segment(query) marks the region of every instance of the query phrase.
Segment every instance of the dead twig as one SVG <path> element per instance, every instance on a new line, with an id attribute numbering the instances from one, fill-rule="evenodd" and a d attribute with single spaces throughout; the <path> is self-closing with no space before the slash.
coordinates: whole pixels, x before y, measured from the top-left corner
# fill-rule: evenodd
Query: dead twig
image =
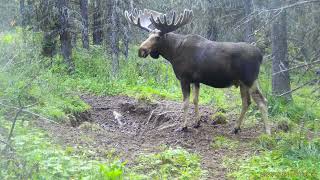
<path id="1" fill-rule="evenodd" d="M 159 132 L 160 131 L 170 128 L 174 127 L 178 124 L 175 123 L 173 124 L 169 124 L 169 125 L 158 128 Z"/>
<path id="2" fill-rule="evenodd" d="M 9 134 L 7 139 L 7 143 L 4 149 L 5 152 L 9 147 L 8 145 L 10 144 L 11 138 L 13 134 L 14 129 L 16 124 L 16 122 L 19 116 L 23 109 L 20 98 L 18 100 L 19 106 L 18 110 L 15 115 L 11 126 Z"/>
<path id="3" fill-rule="evenodd" d="M 176 111 L 168 111 L 164 112 L 157 115 L 160 116 L 170 113 L 174 113 Z"/>
<path id="4" fill-rule="evenodd" d="M 31 106 L 26 106 L 22 108 L 21 111 L 32 115 L 36 116 L 40 118 L 56 124 L 60 124 L 58 123 L 53 120 L 47 118 L 39 114 L 33 112 L 26 109 L 25 108 L 25 107 L 29 107 Z M 19 107 L 11 106 L 12 105 L 7 105 L 3 103 L 0 101 L 0 105 L 2 105 L 2 106 L 18 110 L 20 109 Z"/>
<path id="5" fill-rule="evenodd" d="M 10 148 L 13 152 L 14 150 L 14 149 L 8 142 L 1 140 L 0 139 L 0 143 L 2 143 L 6 145 L 7 146 L 3 149 L 6 149 L 6 147 Z"/>
<path id="6" fill-rule="evenodd" d="M 122 124 L 121 120 L 123 116 L 119 113 L 115 111 L 113 111 L 113 114 L 118 123 L 121 129 L 122 126 L 123 128 L 123 122 Z"/>
<path id="7" fill-rule="evenodd" d="M 318 79 L 313 79 L 299 86 L 298 87 L 286 92 L 276 96 L 280 97 L 288 94 L 289 94 L 295 91 L 300 89 L 305 86 L 315 81 L 316 80 Z"/>
<path id="8" fill-rule="evenodd" d="M 145 125 L 149 124 L 150 121 L 152 117 L 155 110 L 152 110 L 145 124 L 147 124 Z"/>
<path id="9" fill-rule="evenodd" d="M 311 66 L 309 65 L 320 63 L 320 60 L 318 60 L 305 64 L 299 65 L 294 67 L 283 70 L 282 70 L 278 72 L 273 73 L 272 76 L 274 76 L 281 73 L 289 71 L 295 69 L 307 66 Z"/>

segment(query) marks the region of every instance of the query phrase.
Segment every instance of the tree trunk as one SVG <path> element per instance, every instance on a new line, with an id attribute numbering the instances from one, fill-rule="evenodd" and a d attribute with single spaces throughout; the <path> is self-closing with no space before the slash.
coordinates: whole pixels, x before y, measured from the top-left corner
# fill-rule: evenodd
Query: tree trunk
<path id="1" fill-rule="evenodd" d="M 56 41 L 52 34 L 53 33 L 48 32 L 44 32 L 43 42 L 42 47 L 42 55 L 48 57 L 53 57 L 55 55 L 56 51 Z"/>
<path id="2" fill-rule="evenodd" d="M 115 0 L 113 3 L 112 7 L 111 18 L 111 32 L 110 37 L 111 47 L 112 65 L 112 70 L 113 76 L 116 76 L 118 72 L 119 68 L 119 55 L 118 38 L 118 31 L 117 18 L 118 18 L 116 13 L 117 5 L 118 0 Z"/>
<path id="3" fill-rule="evenodd" d="M 32 25 L 32 19 L 34 16 L 34 12 L 33 1 L 29 0 L 27 0 L 27 7 L 25 13 L 26 25 Z"/>
<path id="4" fill-rule="evenodd" d="M 89 40 L 88 23 L 88 0 L 80 0 L 80 6 L 82 21 L 82 40 L 83 48 L 88 49 L 89 49 Z"/>
<path id="5" fill-rule="evenodd" d="M 216 41 L 218 37 L 218 29 L 216 25 L 216 22 L 213 22 L 212 19 L 209 23 L 207 33 L 207 37 L 209 40 Z"/>
<path id="6" fill-rule="evenodd" d="M 68 16 L 69 18 L 68 0 L 58 0 L 57 2 L 57 6 L 59 10 L 59 31 L 61 46 L 61 52 L 65 62 L 68 68 L 68 72 L 70 73 L 74 72 L 75 68 L 71 58 L 72 52 L 71 35 L 68 29 L 69 28 Z"/>
<path id="7" fill-rule="evenodd" d="M 287 25 L 286 12 L 284 9 L 273 23 L 272 26 L 271 38 L 272 40 L 272 72 L 275 73 L 288 69 L 289 64 L 288 60 L 288 56 L 287 33 Z M 287 72 L 279 73 L 277 74 L 272 76 L 272 90 L 273 94 L 278 95 L 282 94 L 286 92 L 289 92 L 291 88 L 290 86 L 290 82 L 289 71 L 285 71 Z M 273 4 L 272 8 L 278 8 L 282 5 L 280 0 L 274 0 L 272 4 Z M 293 98 L 290 92 L 289 94 L 285 95 L 285 99 L 289 101 Z"/>
<path id="8" fill-rule="evenodd" d="M 249 18 L 250 20 L 247 23 L 245 27 L 245 36 L 244 38 L 246 42 L 251 43 L 255 42 L 254 31 L 254 23 L 253 19 L 251 19 L 248 17 L 251 16 L 252 16 L 253 8 L 253 4 L 252 0 L 243 0 L 245 12 L 246 17 Z"/>
<path id="9" fill-rule="evenodd" d="M 42 43 L 42 55 L 48 57 L 53 57 L 56 53 L 56 47 L 57 45 L 56 38 L 58 34 L 57 33 L 57 27 L 51 22 L 50 11 L 54 10 L 52 4 L 49 3 L 50 0 L 41 0 L 40 3 L 40 8 L 38 16 L 39 26 L 40 30 L 44 32 Z"/>
<path id="10" fill-rule="evenodd" d="M 93 38 L 93 43 L 96 45 L 101 45 L 103 41 L 103 34 L 102 17 L 101 4 L 101 0 L 94 0 L 94 5 L 93 22 L 93 34 L 92 32 Z"/>
<path id="11" fill-rule="evenodd" d="M 77 33 L 73 32 L 70 32 L 71 36 L 71 44 L 72 48 L 76 48 L 77 45 L 77 41 L 78 37 Z"/>
<path id="12" fill-rule="evenodd" d="M 127 27 L 123 27 L 124 29 L 124 35 L 123 42 L 124 46 L 123 49 L 124 47 L 124 51 L 123 55 L 124 54 L 126 59 L 128 58 L 129 50 L 129 44 L 130 40 L 129 31 Z"/>
<path id="13" fill-rule="evenodd" d="M 25 5 L 25 0 L 20 0 L 20 9 L 21 21 L 21 25 L 22 27 L 26 26 L 26 18 L 25 13 L 26 15 L 25 10 L 26 12 Z"/>

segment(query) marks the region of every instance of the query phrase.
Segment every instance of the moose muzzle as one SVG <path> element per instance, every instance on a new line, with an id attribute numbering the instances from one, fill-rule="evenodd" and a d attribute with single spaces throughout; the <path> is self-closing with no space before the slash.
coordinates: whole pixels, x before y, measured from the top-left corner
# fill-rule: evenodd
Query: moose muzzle
<path id="1" fill-rule="evenodd" d="M 140 48 L 138 52 L 138 56 L 144 58 L 146 58 L 150 53 L 150 51 L 149 50 L 144 48 Z"/>

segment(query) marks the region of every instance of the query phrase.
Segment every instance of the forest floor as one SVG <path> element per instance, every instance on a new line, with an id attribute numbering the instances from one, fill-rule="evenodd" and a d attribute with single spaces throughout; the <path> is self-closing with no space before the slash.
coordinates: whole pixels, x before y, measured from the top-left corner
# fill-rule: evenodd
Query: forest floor
<path id="1" fill-rule="evenodd" d="M 70 122 L 72 123 L 56 124 L 44 121 L 38 121 L 38 126 L 46 130 L 53 139 L 64 146 L 86 148 L 91 150 L 96 158 L 101 158 L 106 157 L 107 152 L 115 151 L 113 153 L 120 157 L 123 161 L 127 161 L 128 166 L 134 165 L 136 159 L 139 155 L 144 154 L 159 152 L 164 145 L 168 147 L 181 147 L 189 151 L 200 155 L 203 169 L 207 170 L 208 175 L 208 179 L 225 179 L 227 174 L 230 169 L 224 165 L 224 159 L 229 158 L 242 159 L 247 158 L 257 152 L 252 144 L 255 140 L 262 132 L 262 124 L 258 123 L 250 128 L 243 128 L 239 135 L 234 135 L 232 132 L 235 120 L 238 116 L 238 114 L 227 113 L 228 124 L 218 124 L 211 120 L 211 116 L 217 111 L 212 108 L 207 106 L 200 106 L 201 118 L 201 126 L 198 128 L 189 128 L 186 132 L 178 130 L 182 122 L 182 103 L 167 100 L 153 101 L 141 101 L 124 96 L 103 96 L 83 95 L 82 99 L 88 103 L 91 107 L 86 113 L 77 114 Z M 212 145 L 217 137 L 227 137 L 232 142 L 237 142 L 237 147 L 214 148 Z M 188 117 L 191 123 L 194 117 L 194 110 L 191 104 Z"/>

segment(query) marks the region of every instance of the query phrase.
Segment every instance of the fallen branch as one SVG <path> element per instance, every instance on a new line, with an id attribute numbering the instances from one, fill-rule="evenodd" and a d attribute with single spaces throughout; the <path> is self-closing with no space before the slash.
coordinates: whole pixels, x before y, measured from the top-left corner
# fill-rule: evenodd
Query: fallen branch
<path id="1" fill-rule="evenodd" d="M 149 124 L 150 121 L 152 117 L 155 110 L 152 110 L 145 124 L 147 124 L 145 125 Z"/>
<path id="2" fill-rule="evenodd" d="M 315 3 L 319 2 L 320 4 L 320 0 L 310 0 L 308 1 L 302 1 L 295 3 L 285 6 L 278 8 L 268 10 L 271 11 L 275 11 L 282 10 L 298 6 L 310 3 Z"/>
<path id="3" fill-rule="evenodd" d="M 164 112 L 157 115 L 159 116 L 170 113 L 174 113 L 176 111 L 168 111 Z"/>
<path id="4" fill-rule="evenodd" d="M 279 95 L 276 96 L 279 97 L 280 97 L 291 93 L 302 88 L 303 87 L 315 81 L 316 80 L 318 79 L 313 79 L 299 86 L 298 87 L 286 92 Z"/>
<path id="5" fill-rule="evenodd" d="M 45 120 L 52 122 L 56 124 L 59 124 L 53 120 L 47 118 L 39 114 L 33 112 L 23 108 L 27 107 L 31 107 L 30 106 L 26 106 L 22 108 L 21 111 L 27 113 L 31 114 Z M 3 104 L 0 100 L 0 105 L 2 105 L 2 106 L 14 109 L 19 110 L 20 108 L 14 106 Z"/>
<path id="6" fill-rule="evenodd" d="M 170 128 L 174 127 L 178 124 L 175 123 L 174 124 L 170 124 L 166 126 L 164 126 L 160 128 L 158 128 L 158 131 L 160 131 Z"/>
<path id="7" fill-rule="evenodd" d="M 116 119 L 121 129 L 122 128 L 123 124 L 121 121 L 121 120 L 123 116 L 119 113 L 115 111 L 113 111 L 114 118 Z"/>
<path id="8" fill-rule="evenodd" d="M 278 72 L 272 74 L 272 76 L 274 76 L 281 73 L 289 71 L 295 69 L 307 66 L 314 64 L 320 63 L 320 60 L 318 60 L 311 62 L 311 63 L 299 65 L 288 69 L 282 70 Z"/>

